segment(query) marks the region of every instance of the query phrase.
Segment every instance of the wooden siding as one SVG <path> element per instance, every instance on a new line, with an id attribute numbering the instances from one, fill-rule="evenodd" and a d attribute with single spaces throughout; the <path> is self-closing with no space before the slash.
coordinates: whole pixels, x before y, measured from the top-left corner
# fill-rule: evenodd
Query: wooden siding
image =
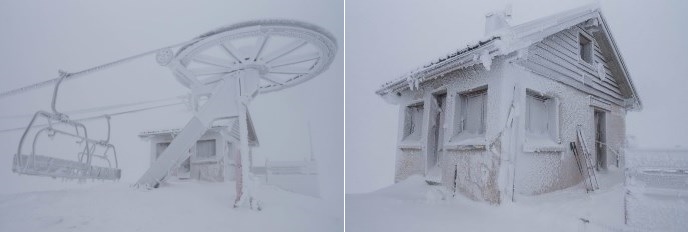
<path id="1" fill-rule="evenodd" d="M 579 26 L 577 26 L 552 35 L 539 42 L 529 47 L 527 59 L 517 62 L 531 71 L 558 81 L 571 86 L 585 92 L 602 98 L 618 105 L 622 105 L 624 97 L 618 83 L 614 77 L 612 72 L 606 59 L 594 37 L 587 31 Z M 594 45 L 593 64 L 589 64 L 581 60 L 579 53 L 580 50 L 578 37 L 580 32 L 592 39 Z M 604 69 L 604 74 L 601 78 L 594 63 L 599 63 L 603 65 Z"/>

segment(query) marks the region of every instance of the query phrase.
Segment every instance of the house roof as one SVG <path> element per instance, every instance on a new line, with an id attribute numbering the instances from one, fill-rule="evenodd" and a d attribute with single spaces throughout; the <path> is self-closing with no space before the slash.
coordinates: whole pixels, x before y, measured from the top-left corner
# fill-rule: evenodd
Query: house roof
<path id="1" fill-rule="evenodd" d="M 239 140 L 240 136 L 238 118 L 237 118 L 231 122 L 230 126 L 226 125 L 216 125 L 212 126 L 209 130 L 210 131 L 221 133 L 227 133 L 227 135 Z M 139 137 L 144 138 L 148 138 L 156 136 L 165 135 L 175 135 L 181 132 L 183 130 L 180 128 L 174 128 L 170 129 L 164 129 L 152 130 L 146 131 L 139 133 Z M 255 146 L 259 146 L 259 141 L 249 112 L 247 116 L 249 135 L 249 141 L 250 145 Z"/>
<path id="2" fill-rule="evenodd" d="M 598 5 L 593 4 L 552 15 L 514 26 L 507 26 L 488 35 L 485 39 L 432 61 L 418 68 L 382 85 L 375 93 L 382 96 L 389 93 L 409 89 L 417 89 L 421 83 L 441 76 L 449 72 L 481 64 L 489 71 L 492 59 L 498 56 L 507 55 L 528 47 L 558 32 L 582 23 L 591 23 L 598 24 L 601 32 L 605 35 L 603 41 L 598 41 L 605 45 L 613 56 L 610 60 L 618 68 L 616 74 L 619 78 L 620 82 L 628 91 L 630 102 L 626 108 L 640 110 L 642 105 L 624 62 Z"/>
<path id="3" fill-rule="evenodd" d="M 144 138 L 152 137 L 153 136 L 162 135 L 177 134 L 181 132 L 183 128 L 170 128 L 166 129 L 156 129 L 145 131 L 139 133 L 139 137 Z M 227 126 L 220 126 L 216 125 L 209 129 L 208 131 L 217 132 L 218 132 L 229 127 Z"/>

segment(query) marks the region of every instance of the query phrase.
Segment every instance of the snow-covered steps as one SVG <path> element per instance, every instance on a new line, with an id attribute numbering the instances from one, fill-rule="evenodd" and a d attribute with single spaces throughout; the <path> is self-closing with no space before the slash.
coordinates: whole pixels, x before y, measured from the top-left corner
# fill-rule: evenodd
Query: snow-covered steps
<path id="1" fill-rule="evenodd" d="M 428 184 L 433 185 L 439 185 L 441 184 L 442 176 L 442 172 L 440 167 L 438 166 L 434 166 L 434 167 L 430 169 L 426 175 L 425 180 Z"/>

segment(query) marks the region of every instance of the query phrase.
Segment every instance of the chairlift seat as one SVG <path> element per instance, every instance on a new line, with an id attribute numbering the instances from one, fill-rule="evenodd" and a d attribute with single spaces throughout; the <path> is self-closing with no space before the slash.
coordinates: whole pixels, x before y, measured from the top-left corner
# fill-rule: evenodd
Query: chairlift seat
<path id="1" fill-rule="evenodd" d="M 71 179 L 90 179 L 113 180 L 117 180 L 121 178 L 121 170 L 117 168 L 94 166 L 81 162 L 39 155 L 24 155 L 15 156 L 13 168 L 13 172 L 21 174 L 66 178 Z"/>

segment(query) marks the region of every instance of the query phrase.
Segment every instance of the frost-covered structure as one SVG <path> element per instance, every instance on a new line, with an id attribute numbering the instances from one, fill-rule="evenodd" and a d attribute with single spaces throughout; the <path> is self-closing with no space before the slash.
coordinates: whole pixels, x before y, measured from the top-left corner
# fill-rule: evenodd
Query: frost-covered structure
<path id="1" fill-rule="evenodd" d="M 239 141 L 238 123 L 234 123 L 232 128 L 225 126 L 214 126 L 204 133 L 192 148 L 186 151 L 189 154 L 181 157 L 188 157 L 178 162 L 170 171 L 168 178 L 189 179 L 217 182 L 233 181 L 236 177 L 237 160 Z M 182 129 L 166 129 L 164 130 L 152 130 L 139 133 L 139 137 L 150 142 L 150 164 L 153 165 L 160 155 L 170 144 L 174 138 Z M 250 146 L 254 147 L 259 145 L 257 137 L 253 126 L 249 123 L 249 132 Z"/>
<path id="2" fill-rule="evenodd" d="M 156 52 L 156 60 L 159 65 L 169 68 L 180 83 L 191 90 L 193 116 L 184 127 L 171 141 L 169 147 L 164 150 L 137 182 L 135 186 L 157 187 L 180 161 L 188 158 L 187 152 L 217 121 L 232 120 L 236 123 L 240 155 L 237 182 L 235 208 L 248 203 L 250 208 L 261 210 L 260 203 L 254 199 L 252 192 L 252 177 L 249 171 L 251 167 L 251 151 L 249 131 L 250 124 L 248 105 L 258 94 L 281 90 L 304 82 L 311 79 L 325 71 L 333 61 L 337 50 L 336 40 L 329 32 L 314 24 L 290 20 L 270 19 L 243 22 L 219 28 L 204 34 L 185 44 L 175 52 L 170 48 L 161 49 Z"/>
<path id="3" fill-rule="evenodd" d="M 376 93 L 390 103 L 400 105 L 395 180 L 399 181 L 415 174 L 425 175 L 427 182 L 441 184 L 473 199 L 495 203 L 512 200 L 518 194 L 533 195 L 565 188 L 579 183 L 582 179 L 568 142 L 576 141 L 576 128 L 580 127 L 596 168 L 602 171 L 610 166 L 623 165 L 623 148 L 625 141 L 625 116 L 628 111 L 641 110 L 641 103 L 609 28 L 598 6 L 587 6 L 511 27 L 508 21 L 511 13 L 501 12 L 487 14 L 485 39 L 432 62 L 383 85 Z"/>

